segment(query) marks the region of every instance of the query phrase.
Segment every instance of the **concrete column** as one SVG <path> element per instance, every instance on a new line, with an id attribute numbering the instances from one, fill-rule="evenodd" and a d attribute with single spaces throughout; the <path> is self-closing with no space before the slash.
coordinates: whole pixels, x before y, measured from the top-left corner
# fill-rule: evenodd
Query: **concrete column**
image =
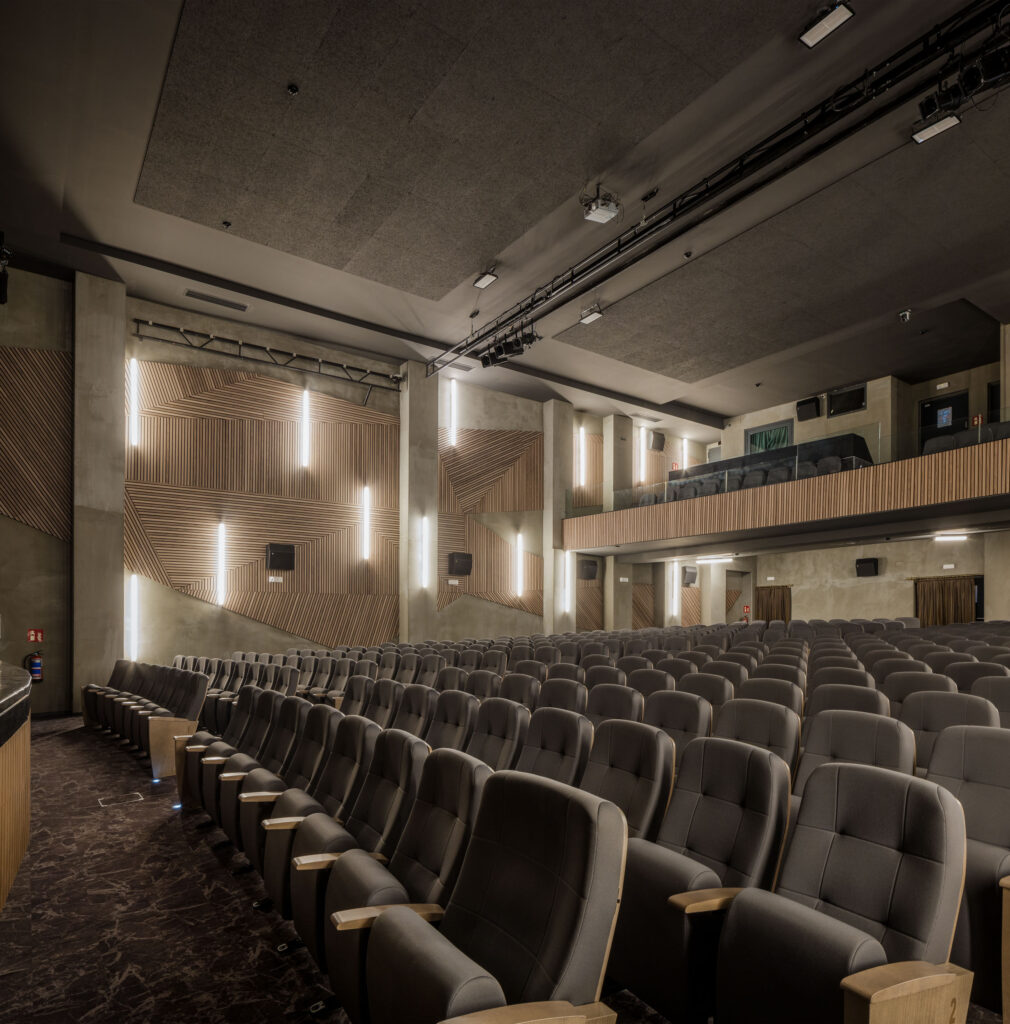
<path id="1" fill-rule="evenodd" d="M 652 581 L 654 592 L 654 623 L 662 627 L 667 625 L 668 592 L 670 581 L 669 566 L 667 562 L 660 562 L 652 564 Z"/>
<path id="2" fill-rule="evenodd" d="M 1000 366 L 1001 371 L 1000 376 L 1001 382 L 1000 395 L 1001 419 L 1010 418 L 1007 412 L 1010 408 L 1010 324 L 1003 324 L 1001 329 Z"/>
<path id="3" fill-rule="evenodd" d="M 634 434 L 633 423 L 630 417 L 618 414 L 612 414 L 603 419 L 604 453 L 603 480 L 603 511 L 612 511 L 615 507 L 615 492 L 629 489 L 633 486 Z"/>
<path id="4" fill-rule="evenodd" d="M 399 593 L 400 603 L 399 638 L 403 642 L 434 638 L 436 633 L 438 532 L 438 376 L 425 377 L 425 364 L 411 361 L 402 365 L 403 382 L 401 386 L 400 421 L 400 543 L 399 547 L 400 575 Z M 427 587 L 423 586 L 424 579 L 422 525 L 425 516 L 428 524 L 427 567 Z"/>
<path id="5" fill-rule="evenodd" d="M 1010 573 L 1006 570 L 1010 563 L 1010 531 L 1001 531 L 984 534 L 985 616 L 986 621 L 1010 619 Z"/>
<path id="6" fill-rule="evenodd" d="M 571 490 L 573 481 L 573 408 L 567 401 L 551 400 L 543 404 L 544 462 L 543 552 L 544 564 L 543 597 L 543 630 L 549 634 L 575 630 L 575 579 L 574 552 L 571 576 L 572 592 L 569 596 L 569 611 L 564 611 L 566 592 L 565 553 L 563 549 L 563 520 L 566 507 L 566 494 Z"/>
<path id="7" fill-rule="evenodd" d="M 702 591 L 701 598 L 701 616 L 703 624 L 708 625 L 726 621 L 726 566 L 722 564 L 703 564 L 698 566 L 699 572 L 699 582 Z"/>
<path id="8" fill-rule="evenodd" d="M 107 681 L 114 661 L 124 655 L 124 592 L 123 588 L 125 445 L 125 285 L 77 272 L 74 289 L 74 503 L 73 530 L 73 691 L 75 711 L 80 709 L 80 684 Z"/>
<path id="9" fill-rule="evenodd" d="M 604 630 L 630 629 L 632 624 L 632 565 L 618 562 L 614 556 L 607 556 L 604 560 L 603 592 L 604 612 Z"/>

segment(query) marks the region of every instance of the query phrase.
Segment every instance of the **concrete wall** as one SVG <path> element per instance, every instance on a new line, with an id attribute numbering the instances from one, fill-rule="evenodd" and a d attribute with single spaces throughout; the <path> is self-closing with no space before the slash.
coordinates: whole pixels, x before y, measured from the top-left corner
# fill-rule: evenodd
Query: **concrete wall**
<path id="1" fill-rule="evenodd" d="M 774 585 L 792 586 L 792 615 L 796 618 L 864 618 L 914 616 L 914 577 L 977 574 L 986 573 L 985 541 L 980 534 L 963 543 L 941 544 L 929 539 L 845 546 L 825 549 L 757 556 L 756 586 L 769 585 L 766 577 L 774 577 Z M 874 556 L 879 559 L 879 576 L 859 578 L 855 573 L 855 559 Z M 990 575 L 995 575 L 997 567 L 993 564 L 986 583 L 988 593 Z M 945 570 L 943 564 L 952 564 L 956 568 Z"/>
<path id="2" fill-rule="evenodd" d="M 985 583 L 985 615 L 987 620 L 1010 620 L 1010 530 L 985 534 L 984 539 Z"/>

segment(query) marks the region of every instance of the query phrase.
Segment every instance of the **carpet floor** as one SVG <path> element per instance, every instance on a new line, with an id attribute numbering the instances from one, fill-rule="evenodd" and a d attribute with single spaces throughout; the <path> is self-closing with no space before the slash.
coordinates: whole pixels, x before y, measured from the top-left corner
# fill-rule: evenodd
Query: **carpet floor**
<path id="1" fill-rule="evenodd" d="M 229 846 L 216 846 L 224 837 L 219 830 L 197 828 L 204 815 L 177 810 L 174 779 L 154 784 L 144 764 L 107 738 L 87 731 L 77 717 L 36 721 L 32 728 L 33 817 L 30 849 L 0 919 L 0 1024 L 191 1024 L 195 1021 L 248 1024 L 319 1021 L 306 1012 L 311 1003 L 327 994 L 322 976 L 304 949 L 282 957 L 274 948 L 295 935 L 293 928 L 276 913 L 259 913 L 251 904 L 264 893 L 255 873 L 233 876 L 230 869 L 243 859 Z M 623 1024 L 661 1024 L 664 1020 L 625 991 L 608 998 Z M 998 1024 L 1000 1017 L 972 1008 L 970 1024 Z M 328 1024 L 346 1024 L 346 1016 L 338 1010 L 321 1019 Z"/>

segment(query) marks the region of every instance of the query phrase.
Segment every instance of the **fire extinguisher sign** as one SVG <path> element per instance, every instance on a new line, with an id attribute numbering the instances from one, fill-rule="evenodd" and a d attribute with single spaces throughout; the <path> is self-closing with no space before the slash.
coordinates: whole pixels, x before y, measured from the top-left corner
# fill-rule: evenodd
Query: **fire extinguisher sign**
<path id="1" fill-rule="evenodd" d="M 36 629 L 27 629 L 27 641 L 33 643 L 39 643 L 43 641 L 43 629 L 40 628 Z"/>

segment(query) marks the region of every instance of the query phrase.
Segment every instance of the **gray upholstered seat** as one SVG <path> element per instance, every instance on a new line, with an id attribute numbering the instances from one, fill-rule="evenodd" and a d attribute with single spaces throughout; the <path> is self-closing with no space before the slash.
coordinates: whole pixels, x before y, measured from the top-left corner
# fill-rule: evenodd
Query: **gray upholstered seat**
<path id="1" fill-rule="evenodd" d="M 999 889 L 1000 880 L 1010 875 L 1010 731 L 982 726 L 963 725 L 946 728 L 937 738 L 929 765 L 928 779 L 953 792 L 964 808 L 967 837 L 967 861 L 964 892 L 950 960 L 975 972 L 971 1001 L 1007 1018 L 1010 1005 L 1004 1005 L 1002 996 L 1004 951 L 1002 936 L 1005 894 Z"/>
<path id="2" fill-rule="evenodd" d="M 386 866 L 361 849 L 349 850 L 331 869 L 324 900 L 324 932 L 325 964 L 336 1001 L 355 1024 L 368 1020 L 365 968 L 369 931 L 365 929 L 338 930 L 331 915 L 376 905 L 392 905 L 412 903 L 445 905 L 454 887 L 477 814 L 484 786 L 493 773 L 483 761 L 457 751 L 445 749 L 433 752 L 425 761 L 419 787 L 401 836 Z"/>
<path id="3" fill-rule="evenodd" d="M 465 685 L 468 674 L 465 670 L 458 667 L 448 665 L 440 670 L 433 685 L 436 690 L 440 692 L 448 690 L 461 690 L 465 689 Z"/>
<path id="4" fill-rule="evenodd" d="M 826 685 L 842 685 L 866 687 L 877 687 L 873 677 L 868 671 L 859 668 L 830 666 L 826 666 L 818 669 L 811 669 L 808 675 L 808 683 L 807 690 L 809 698 L 820 687 Z"/>
<path id="5" fill-rule="evenodd" d="M 804 705 L 804 693 L 800 686 L 785 679 L 777 678 L 766 678 L 762 676 L 749 678 L 736 691 L 740 698 L 763 700 L 784 706 L 802 717 Z"/>
<path id="6" fill-rule="evenodd" d="M 588 691 L 584 684 L 573 679 L 561 678 L 549 679 L 541 686 L 537 704 L 538 707 L 551 707 L 560 708 L 585 714 L 588 700 Z"/>
<path id="7" fill-rule="evenodd" d="M 999 713 L 995 706 L 983 697 L 957 692 L 918 692 L 908 696 L 901 707 L 900 720 L 909 726 L 915 735 L 917 764 L 921 775 L 926 773 L 937 737 L 946 728 L 957 725 L 999 727 Z"/>
<path id="8" fill-rule="evenodd" d="M 682 650 L 677 653 L 679 658 L 691 661 L 702 671 L 704 666 L 713 660 L 712 655 L 704 651 L 695 648 Z"/>
<path id="9" fill-rule="evenodd" d="M 874 687 L 856 687 L 843 684 L 827 684 L 819 687 L 811 693 L 805 707 L 805 715 L 801 732 L 801 743 L 805 744 L 811 724 L 818 714 L 827 710 L 849 710 L 888 716 L 890 712 L 889 702 L 885 696 Z"/>
<path id="10" fill-rule="evenodd" d="M 396 714 L 403 692 L 406 688 L 404 684 L 391 678 L 380 678 L 374 682 L 367 704 L 362 712 L 362 716 L 374 721 L 383 728 L 389 727 Z"/>
<path id="11" fill-rule="evenodd" d="M 698 671 L 698 666 L 690 659 L 679 657 L 667 657 L 657 662 L 655 666 L 657 670 L 665 672 L 670 675 L 677 681 L 685 674 Z"/>
<path id="12" fill-rule="evenodd" d="M 334 696 L 331 690 L 330 698 L 345 715 L 361 715 L 367 706 L 375 681 L 368 676 L 356 672 L 347 679 L 341 695 Z"/>
<path id="13" fill-rule="evenodd" d="M 593 687 L 588 692 L 586 715 L 595 727 L 609 719 L 622 719 L 641 723 L 644 712 L 644 695 L 630 686 L 604 683 Z"/>
<path id="14" fill-rule="evenodd" d="M 916 659 L 901 659 L 892 657 L 876 661 L 870 671 L 878 688 L 883 688 L 884 683 L 889 675 L 895 672 L 930 672 L 929 666 L 923 662 Z"/>
<path id="15" fill-rule="evenodd" d="M 988 676 L 1010 675 L 1010 667 L 999 663 L 991 662 L 975 662 L 973 663 L 957 663 L 949 665 L 946 674 L 953 680 L 960 691 L 970 693 L 976 679 Z"/>
<path id="16" fill-rule="evenodd" d="M 391 679 L 395 678 L 399 667 L 400 657 L 399 653 L 394 650 L 389 651 L 385 651 L 380 655 L 378 663 L 377 680 L 387 679 Z"/>
<path id="17" fill-rule="evenodd" d="M 784 706 L 762 700 L 735 698 L 724 705 L 714 728 L 715 736 L 749 743 L 777 754 L 791 770 L 795 767 L 799 749 L 800 719 L 798 714 Z"/>
<path id="18" fill-rule="evenodd" d="M 627 829 L 623 816 L 614 805 L 595 796 L 516 772 L 501 772 L 488 780 L 466 857 L 440 926 L 437 930 L 407 908 L 395 907 L 383 913 L 372 928 L 367 958 L 367 985 L 373 1024 L 433 1024 L 451 1017 L 507 1004 L 562 999 L 581 1006 L 597 1000 L 621 891 Z"/>
<path id="19" fill-rule="evenodd" d="M 903 703 L 910 695 L 919 692 L 956 692 L 957 688 L 952 680 L 947 676 L 932 672 L 912 671 L 891 672 L 879 687 L 880 690 L 889 700 L 891 717 L 899 718 Z"/>
<path id="20" fill-rule="evenodd" d="M 431 722 L 438 697 L 437 691 L 422 684 L 409 684 L 403 688 L 397 708 L 389 727 L 401 730 L 417 736 L 423 736 Z"/>
<path id="21" fill-rule="evenodd" d="M 508 657 L 506 652 L 490 648 L 483 653 L 481 660 L 480 668 L 494 672 L 499 675 L 504 675 L 507 669 Z"/>
<path id="22" fill-rule="evenodd" d="M 712 722 L 712 708 L 708 701 L 698 695 L 680 691 L 657 691 L 645 699 L 644 723 L 661 728 L 675 742 L 677 766 L 679 765 L 684 749 L 691 740 L 710 735 Z"/>
<path id="23" fill-rule="evenodd" d="M 627 686 L 639 691 L 646 699 L 651 693 L 661 690 L 675 689 L 676 681 L 674 677 L 665 671 L 657 668 L 641 668 L 633 671 L 628 675 Z"/>
<path id="24" fill-rule="evenodd" d="M 614 667 L 615 662 L 613 657 L 608 653 L 596 653 L 584 654 L 579 663 L 581 667 L 583 667 L 587 674 L 594 668 L 599 666 Z"/>
<path id="25" fill-rule="evenodd" d="M 844 1020 L 842 979 L 862 970 L 902 960 L 946 961 L 956 919 L 964 870 L 965 825 L 961 806 L 949 792 L 926 780 L 862 764 L 832 763 L 819 766 L 808 779 L 797 825 L 784 859 L 776 894 L 749 888 L 732 899 L 723 927 L 718 952 L 716 1018 L 723 1024 L 779 1024 L 791 1007 L 801 1012 L 804 1024 L 840 1024 Z"/>
<path id="26" fill-rule="evenodd" d="M 399 666 L 394 677 L 399 681 L 409 685 L 415 682 L 419 669 L 421 660 L 420 656 L 412 652 L 406 652 L 401 655 Z"/>
<path id="27" fill-rule="evenodd" d="M 503 677 L 499 691 L 499 696 L 523 704 L 532 710 L 536 705 L 539 693 L 540 683 L 536 678 L 522 673 L 510 672 Z"/>
<path id="28" fill-rule="evenodd" d="M 740 665 L 747 670 L 748 675 L 753 674 L 758 665 L 759 659 L 756 653 L 740 648 L 734 648 L 721 655 L 719 660 L 722 662 L 732 662 Z"/>
<path id="29" fill-rule="evenodd" d="M 652 662 L 648 659 L 640 655 L 628 654 L 617 659 L 615 664 L 617 669 L 624 672 L 626 676 L 635 670 L 644 669 L 650 669 L 654 667 Z"/>
<path id="30" fill-rule="evenodd" d="M 460 690 L 446 690 L 439 694 L 432 719 L 423 738 L 433 750 L 447 747 L 459 750 L 465 749 L 470 740 L 475 726 L 480 703 L 475 696 Z"/>
<path id="31" fill-rule="evenodd" d="M 470 648 L 460 653 L 457 663 L 457 667 L 469 673 L 480 669 L 483 652 L 480 648 Z"/>
<path id="32" fill-rule="evenodd" d="M 492 697 L 481 703 L 477 715 L 473 733 L 465 749 L 467 753 L 479 759 L 495 770 L 511 769 L 517 760 L 527 734 L 531 715 L 529 709 L 523 705 L 500 698 Z"/>
<path id="33" fill-rule="evenodd" d="M 724 704 L 733 698 L 735 691 L 732 683 L 723 676 L 710 674 L 706 672 L 700 672 L 683 677 L 678 683 L 678 692 L 692 693 L 705 699 L 712 706 L 713 725 L 717 722 L 719 713 Z"/>
<path id="34" fill-rule="evenodd" d="M 730 681 L 734 687 L 739 686 L 750 674 L 747 668 L 733 661 L 727 661 L 720 658 L 707 663 L 704 667 L 704 672 L 710 675 L 718 675 Z"/>
<path id="35" fill-rule="evenodd" d="M 670 798 L 674 772 L 675 750 L 673 740 L 660 729 L 636 721 L 608 720 L 599 725 L 580 786 L 584 790 L 611 801 L 623 811 L 627 820 L 629 837 L 653 839 L 664 815 Z"/>
<path id="36" fill-rule="evenodd" d="M 602 665 L 593 665 L 586 669 L 585 685 L 591 690 L 598 685 L 612 684 L 619 685 L 626 685 L 627 677 L 624 671 L 614 666 Z"/>
<path id="37" fill-rule="evenodd" d="M 975 680 L 972 686 L 971 694 L 988 699 L 998 710 L 1001 728 L 1010 728 L 1010 677 L 1004 676 L 985 676 Z"/>
<path id="38" fill-rule="evenodd" d="M 548 667 L 547 676 L 547 680 L 558 679 L 570 680 L 580 683 L 584 683 L 585 679 L 585 671 L 580 665 L 570 662 L 559 662 Z"/>
<path id="39" fill-rule="evenodd" d="M 765 679 L 778 679 L 792 683 L 805 691 L 807 675 L 805 669 L 799 665 L 791 665 L 782 663 L 772 662 L 765 659 L 760 664 L 757 670 L 752 674 L 752 678 L 757 677 Z"/>
<path id="40" fill-rule="evenodd" d="M 531 677 L 542 683 L 546 677 L 547 671 L 547 665 L 543 662 L 537 660 L 533 658 L 518 660 L 510 660 L 509 669 L 509 673 L 516 673 L 526 675 Z"/>
<path id="41" fill-rule="evenodd" d="M 770 752 L 732 740 L 704 737 L 688 744 L 682 756 L 676 786 L 655 843 L 636 838 L 629 841 L 625 887 L 608 969 L 612 982 L 630 990 L 671 1020 L 705 1017 L 710 998 L 707 988 L 692 977 L 699 944 L 704 952 L 706 938 L 672 912 L 667 898 L 675 893 L 722 886 L 771 885 L 785 834 L 789 793 L 789 772 L 784 762 Z"/>
<path id="42" fill-rule="evenodd" d="M 482 701 L 489 698 L 498 696 L 501 685 L 501 677 L 489 670 L 478 669 L 469 673 L 463 685 L 465 691 L 472 694 Z"/>
<path id="43" fill-rule="evenodd" d="M 966 652 L 940 650 L 933 653 L 926 654 L 922 659 L 932 671 L 946 674 L 947 666 L 957 663 L 978 661 L 973 654 Z"/>
<path id="44" fill-rule="evenodd" d="M 431 653 L 423 655 L 420 661 L 414 681 L 421 684 L 435 687 L 439 674 L 446 665 L 446 658 L 439 654 Z"/>
<path id="45" fill-rule="evenodd" d="M 588 718 L 575 712 L 546 707 L 539 708 L 533 713 L 525 741 L 516 764 L 516 770 L 538 775 L 571 785 L 577 785 L 584 772 L 593 740 L 593 727 Z"/>

